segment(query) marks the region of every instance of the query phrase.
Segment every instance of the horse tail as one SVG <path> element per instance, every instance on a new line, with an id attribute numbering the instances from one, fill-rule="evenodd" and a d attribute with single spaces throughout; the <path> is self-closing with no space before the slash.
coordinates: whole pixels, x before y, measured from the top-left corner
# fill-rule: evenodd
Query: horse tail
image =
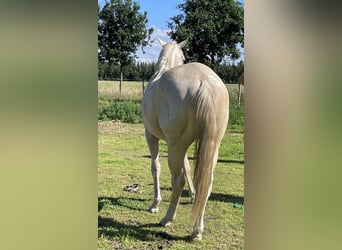
<path id="1" fill-rule="evenodd" d="M 197 111 L 196 115 L 197 121 L 197 130 L 198 134 L 195 146 L 195 156 L 194 181 L 196 194 L 192 209 L 192 219 L 196 220 L 203 215 L 208 198 L 211 192 L 213 177 L 213 173 L 218 157 L 218 149 L 227 125 L 227 119 L 223 118 L 228 116 L 227 108 L 220 106 L 221 104 L 226 104 L 226 102 L 220 102 L 223 93 L 217 93 L 219 91 L 205 82 L 201 82 L 197 95 Z M 221 121 L 224 121 L 223 125 Z"/>

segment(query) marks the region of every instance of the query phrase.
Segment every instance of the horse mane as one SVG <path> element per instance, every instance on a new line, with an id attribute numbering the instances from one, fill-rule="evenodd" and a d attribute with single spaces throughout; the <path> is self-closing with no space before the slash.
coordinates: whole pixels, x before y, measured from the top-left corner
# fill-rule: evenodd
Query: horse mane
<path id="1" fill-rule="evenodd" d="M 155 66 L 155 72 L 152 76 L 150 81 L 152 82 L 153 81 L 158 80 L 165 71 L 167 71 L 167 66 L 166 68 L 167 62 L 167 57 L 165 56 L 160 56 L 156 65 Z"/>

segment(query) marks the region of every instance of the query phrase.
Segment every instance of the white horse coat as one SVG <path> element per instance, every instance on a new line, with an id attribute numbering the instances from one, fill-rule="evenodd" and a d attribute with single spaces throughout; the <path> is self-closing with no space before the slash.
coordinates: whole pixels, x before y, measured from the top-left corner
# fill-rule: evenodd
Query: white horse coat
<path id="1" fill-rule="evenodd" d="M 217 161 L 219 146 L 227 126 L 229 109 L 229 98 L 227 89 L 220 78 L 208 67 L 199 63 L 183 64 L 184 57 L 181 49 L 187 42 L 178 43 L 174 42 L 167 43 L 161 42 L 163 48 L 160 54 L 155 73 L 148 84 L 142 100 L 142 113 L 147 142 L 151 153 L 151 167 L 154 180 L 154 201 L 150 208 L 150 212 L 158 212 L 158 206 L 161 200 L 159 181 L 160 169 L 158 143 L 159 139 L 166 140 L 168 147 L 168 162 L 172 177 L 172 195 L 170 205 L 165 217 L 160 221 L 163 226 L 169 225 L 176 218 L 176 209 L 187 178 L 192 198 L 194 198 L 193 211 L 193 217 L 195 221 L 192 238 L 201 239 L 204 226 L 203 219 L 206 203 L 211 192 L 213 177 L 213 172 Z M 186 153 L 192 142 L 196 142 L 196 160 L 194 174 L 195 187 L 193 186 L 190 174 L 190 168 Z"/>

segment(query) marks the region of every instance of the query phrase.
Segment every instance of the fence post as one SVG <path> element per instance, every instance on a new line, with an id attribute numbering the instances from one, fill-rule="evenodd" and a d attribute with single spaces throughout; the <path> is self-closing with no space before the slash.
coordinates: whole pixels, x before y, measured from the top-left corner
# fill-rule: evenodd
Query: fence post
<path id="1" fill-rule="evenodd" d="M 144 94 L 145 88 L 144 84 L 145 80 L 143 78 L 142 83 L 142 97 Z"/>
<path id="2" fill-rule="evenodd" d="M 120 98 L 121 98 L 122 88 L 123 74 L 121 70 L 120 74 L 120 78 L 119 89 Z"/>

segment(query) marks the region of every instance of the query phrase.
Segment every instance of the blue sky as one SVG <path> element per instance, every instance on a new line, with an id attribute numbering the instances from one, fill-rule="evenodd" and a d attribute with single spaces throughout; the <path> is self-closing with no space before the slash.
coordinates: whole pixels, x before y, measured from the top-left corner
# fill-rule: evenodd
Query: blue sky
<path id="1" fill-rule="evenodd" d="M 169 21 L 171 17 L 175 16 L 176 15 L 181 12 L 175 7 L 179 4 L 183 2 L 183 0 L 164 0 L 160 1 L 152 0 L 135 0 L 135 2 L 139 3 L 140 7 L 142 11 L 146 11 L 148 16 L 148 25 L 149 27 L 156 26 L 161 29 L 166 30 L 167 28 L 167 21 Z M 106 0 L 99 0 L 98 2 L 102 8 Z"/>
<path id="2" fill-rule="evenodd" d="M 160 38 L 165 41 L 169 41 L 170 40 L 167 34 L 168 29 L 167 22 L 171 20 L 169 19 L 180 13 L 180 11 L 176 6 L 185 0 L 164 0 L 160 1 L 156 0 L 133 0 L 139 4 L 142 11 L 147 11 L 148 23 L 148 27 L 154 27 L 154 32 L 151 37 L 156 41 L 153 42 L 151 47 L 146 47 L 145 50 L 146 53 L 144 54 L 139 50 L 137 54 L 139 58 L 138 61 L 144 61 L 149 62 L 157 60 L 161 48 L 156 38 Z M 101 8 L 104 5 L 106 1 L 104 0 L 97 0 Z M 238 1 L 244 4 L 244 0 L 240 0 Z M 240 50 L 243 52 L 243 49 Z"/>

